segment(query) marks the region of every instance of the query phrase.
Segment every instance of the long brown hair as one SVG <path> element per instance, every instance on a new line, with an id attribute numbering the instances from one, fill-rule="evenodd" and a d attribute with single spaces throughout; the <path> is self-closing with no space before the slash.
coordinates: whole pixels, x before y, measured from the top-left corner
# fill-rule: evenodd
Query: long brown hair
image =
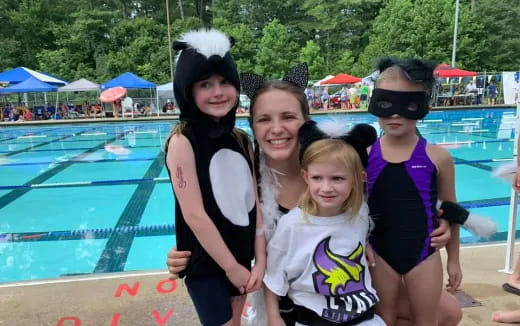
<path id="1" fill-rule="evenodd" d="M 279 90 L 284 91 L 296 98 L 300 105 L 300 109 L 305 121 L 310 118 L 308 102 L 305 95 L 304 90 L 293 83 L 281 80 L 272 80 L 264 83 L 263 87 L 259 88 L 251 100 L 251 107 L 248 119 L 250 127 L 254 134 L 253 120 L 255 104 L 260 95 L 272 90 Z M 260 158 L 260 149 L 258 143 L 255 138 L 253 139 L 254 145 L 254 162 L 255 172 L 257 179 L 257 184 L 260 185 L 261 177 L 259 170 Z M 261 198 L 261 190 L 258 186 L 258 193 Z"/>
<path id="2" fill-rule="evenodd" d="M 358 153 L 352 146 L 339 139 L 322 139 L 311 144 L 304 153 L 302 157 L 301 164 L 303 170 L 308 171 L 309 166 L 315 163 L 330 162 L 336 162 L 344 166 L 351 176 L 352 189 L 350 195 L 343 204 L 342 209 L 343 212 L 350 212 L 350 216 L 355 216 L 360 210 L 362 206 L 364 197 L 363 185 L 364 175 L 364 171 L 362 163 Z M 300 200 L 299 206 L 305 214 L 318 215 L 318 205 L 310 194 L 308 186 Z"/>

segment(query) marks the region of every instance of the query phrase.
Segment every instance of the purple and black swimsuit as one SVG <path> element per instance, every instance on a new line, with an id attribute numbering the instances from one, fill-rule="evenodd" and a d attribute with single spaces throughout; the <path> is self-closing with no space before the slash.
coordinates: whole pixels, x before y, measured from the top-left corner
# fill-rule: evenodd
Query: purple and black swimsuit
<path id="1" fill-rule="evenodd" d="M 437 168 L 428 156 L 426 150 L 427 141 L 420 137 L 409 160 L 398 163 L 387 162 L 382 156 L 380 138 L 373 145 L 369 155 L 369 161 L 367 169 L 368 185 L 368 202 L 370 213 L 375 225 L 370 237 L 370 243 L 378 255 L 382 258 L 399 274 L 404 275 L 436 251 L 430 245 L 431 240 L 430 233 L 438 226 L 436 208 L 438 194 L 437 185 Z"/>

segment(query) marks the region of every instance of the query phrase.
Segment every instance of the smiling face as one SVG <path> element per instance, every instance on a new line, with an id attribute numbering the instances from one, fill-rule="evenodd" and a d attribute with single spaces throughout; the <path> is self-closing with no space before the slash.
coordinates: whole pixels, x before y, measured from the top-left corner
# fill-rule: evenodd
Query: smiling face
<path id="1" fill-rule="evenodd" d="M 257 97 L 254 103 L 252 123 L 255 138 L 268 159 L 278 161 L 286 160 L 294 156 L 298 156 L 298 130 L 305 121 L 300 102 L 290 93 L 286 91 L 277 89 L 272 89 L 263 93 Z"/>
<path id="2" fill-rule="evenodd" d="M 311 197 L 317 205 L 319 216 L 333 216 L 338 215 L 344 212 L 344 205 L 352 191 L 352 175 L 345 165 L 338 161 L 317 161 L 309 165 L 306 170 L 302 170 L 303 176 L 308 186 L 308 190 Z"/>
<path id="3" fill-rule="evenodd" d="M 192 91 L 195 103 L 202 112 L 217 120 L 226 116 L 235 105 L 237 103 L 238 93 L 237 89 L 229 82 L 219 75 L 213 75 L 207 79 L 199 81 L 193 84 Z"/>
<path id="4" fill-rule="evenodd" d="M 415 130 L 417 121 L 408 119 L 396 114 L 389 117 L 378 117 L 378 121 L 386 136 L 387 135 L 397 137 L 410 134 L 415 134 Z M 425 86 L 411 82 L 402 78 L 403 79 L 383 80 L 378 81 L 377 88 L 386 89 L 384 90 L 407 92 L 405 91 L 418 92 L 416 91 L 425 92 Z"/>

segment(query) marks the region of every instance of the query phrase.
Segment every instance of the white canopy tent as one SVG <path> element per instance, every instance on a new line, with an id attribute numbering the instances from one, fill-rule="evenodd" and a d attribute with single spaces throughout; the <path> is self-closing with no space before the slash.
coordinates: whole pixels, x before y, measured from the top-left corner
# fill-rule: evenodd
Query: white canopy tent
<path id="1" fill-rule="evenodd" d="M 55 117 L 58 110 L 59 96 L 59 92 L 86 92 L 90 91 L 93 92 L 97 92 L 96 98 L 99 98 L 100 90 L 100 85 L 83 78 L 68 84 L 62 87 L 58 88 L 58 92 L 56 98 L 56 106 Z M 67 99 L 68 102 L 68 96 Z"/>
<path id="2" fill-rule="evenodd" d="M 162 99 L 172 99 L 174 98 L 173 89 L 173 82 L 169 82 L 169 83 L 161 85 L 160 84 L 157 88 L 158 97 Z"/>
<path id="3" fill-rule="evenodd" d="M 90 81 L 86 79 L 80 79 L 78 80 L 73 82 L 66 85 L 62 87 L 58 88 L 58 92 L 70 92 L 89 91 L 99 91 L 100 89 L 100 85 L 96 83 Z"/>

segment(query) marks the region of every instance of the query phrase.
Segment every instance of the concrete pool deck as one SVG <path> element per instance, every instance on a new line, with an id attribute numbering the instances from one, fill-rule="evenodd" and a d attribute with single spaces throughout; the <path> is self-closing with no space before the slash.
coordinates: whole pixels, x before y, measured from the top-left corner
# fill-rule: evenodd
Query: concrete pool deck
<path id="1" fill-rule="evenodd" d="M 177 325 L 181 326 L 200 325 L 183 283 L 167 281 L 165 271 L 130 272 L 106 275 L 80 276 L 24 283 L 10 283 L 0 284 L 0 325 L 89 326 L 118 326 Z M 461 263 L 463 268 L 464 278 L 461 290 L 482 304 L 482 306 L 463 308 L 463 319 L 460 325 L 464 326 L 485 325 L 504 325 L 491 322 L 491 313 L 496 310 L 505 310 L 520 309 L 520 297 L 503 291 L 501 287 L 509 275 L 498 271 L 504 267 L 504 259 L 506 247 L 504 243 L 479 246 L 461 246 Z M 516 244 L 516 253 L 520 248 L 520 244 Z"/>

